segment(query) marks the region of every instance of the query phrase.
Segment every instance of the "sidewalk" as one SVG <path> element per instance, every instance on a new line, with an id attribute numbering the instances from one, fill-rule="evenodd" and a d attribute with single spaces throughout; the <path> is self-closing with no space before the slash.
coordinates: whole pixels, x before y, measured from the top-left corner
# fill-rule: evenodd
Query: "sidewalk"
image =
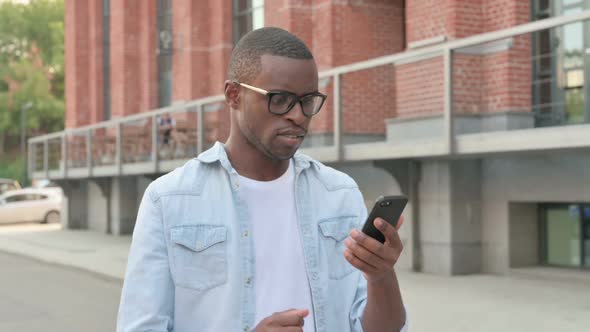
<path id="1" fill-rule="evenodd" d="M 466 331 L 489 332 L 512 332 L 533 331 L 538 332 L 573 331 L 587 331 L 590 324 L 590 272 L 543 268 L 517 269 L 507 276 L 483 275 L 474 275 L 450 277 L 400 271 L 398 275 L 410 321 L 410 332 L 457 332 Z M 0 226 L 0 250 L 31 257 L 47 262 L 78 268 L 111 278 L 123 279 L 131 237 L 111 236 L 90 231 L 80 231 L 62 230 L 59 225 L 29 225 Z"/>
<path id="2" fill-rule="evenodd" d="M 131 240 L 131 236 L 111 236 L 92 231 L 76 230 L 63 230 L 59 224 L 50 225 L 28 224 L 16 225 L 1 225 L 0 230 L 0 251 L 17 254 L 37 259 L 45 262 L 77 268 L 112 278 L 123 279 L 125 271 L 128 252 Z"/>

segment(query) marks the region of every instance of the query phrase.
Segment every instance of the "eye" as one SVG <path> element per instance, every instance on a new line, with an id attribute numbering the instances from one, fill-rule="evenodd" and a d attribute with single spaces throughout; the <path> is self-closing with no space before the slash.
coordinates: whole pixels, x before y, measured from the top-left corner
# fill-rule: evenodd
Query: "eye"
<path id="1" fill-rule="evenodd" d="M 278 105 L 287 105 L 291 102 L 292 98 L 291 96 L 284 94 L 276 94 L 272 97 L 271 101 L 273 104 Z"/>
<path id="2" fill-rule="evenodd" d="M 302 104 L 305 106 L 310 106 L 314 104 L 314 98 L 312 97 L 307 97 L 302 99 Z"/>

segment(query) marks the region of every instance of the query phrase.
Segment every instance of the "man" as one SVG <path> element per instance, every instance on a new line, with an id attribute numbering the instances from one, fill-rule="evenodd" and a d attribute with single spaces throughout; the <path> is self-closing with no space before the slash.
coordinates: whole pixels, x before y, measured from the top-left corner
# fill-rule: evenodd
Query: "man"
<path id="1" fill-rule="evenodd" d="M 326 97 L 318 92 L 318 73 L 314 59 L 304 43 L 286 31 L 276 28 L 261 28 L 244 36 L 232 52 L 224 94 L 231 110 L 231 128 L 226 144 L 219 143 L 182 167 L 154 181 L 148 188 L 141 203 L 130 252 L 118 319 L 118 332 L 146 331 L 277 331 L 334 332 L 357 331 L 400 331 L 405 323 L 405 313 L 393 265 L 403 249 L 396 229 L 380 220 L 374 221 L 387 239 L 384 245 L 360 233 L 357 229 L 367 216 L 362 196 L 355 182 L 348 176 L 296 152 L 303 140 L 313 116 L 321 109 Z"/>
<path id="2" fill-rule="evenodd" d="M 161 148 L 165 149 L 160 152 L 166 151 L 170 152 L 171 156 L 175 156 L 179 154 L 179 149 L 184 149 L 184 145 L 186 141 L 186 134 L 179 132 L 176 128 L 176 120 L 170 116 L 170 113 L 164 113 L 162 116 L 158 117 L 158 124 L 160 131 L 162 135 L 161 142 Z"/>

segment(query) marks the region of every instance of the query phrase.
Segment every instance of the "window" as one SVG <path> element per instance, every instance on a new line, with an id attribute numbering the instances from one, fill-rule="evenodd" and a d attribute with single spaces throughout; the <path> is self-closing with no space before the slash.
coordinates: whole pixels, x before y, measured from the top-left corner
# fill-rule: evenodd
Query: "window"
<path id="1" fill-rule="evenodd" d="M 13 195 L 5 198 L 6 203 L 22 202 L 27 201 L 31 201 L 47 199 L 48 197 L 47 195 L 39 194 L 19 194 L 17 195 Z"/>
<path id="2" fill-rule="evenodd" d="M 588 23 L 576 22 L 564 26 L 540 31 L 533 33 L 533 105 L 535 112 L 536 126 L 540 127 L 570 124 L 583 123 L 590 119 L 590 112 L 586 109 L 587 89 L 585 82 L 588 73 L 586 60 L 584 56 L 588 43 L 586 33 Z M 532 0 L 533 19 L 543 19 L 554 16 L 569 15 L 582 12 L 590 5 L 590 0 L 559 0 L 555 1 L 543 0 Z"/>
<path id="3" fill-rule="evenodd" d="M 234 45 L 239 41 L 242 36 L 251 31 L 260 28 L 264 26 L 264 0 L 234 0 L 234 4 L 233 8 L 234 18 L 233 23 Z"/>
<path id="4" fill-rule="evenodd" d="M 541 229 L 542 259 L 545 264 L 554 266 L 581 267 L 590 267 L 590 204 L 546 204 L 541 206 Z"/>
<path id="5" fill-rule="evenodd" d="M 15 195 L 7 197 L 6 198 L 6 202 L 9 203 L 20 202 L 25 201 L 28 199 L 28 195 L 24 194 L 20 194 L 22 195 Z"/>

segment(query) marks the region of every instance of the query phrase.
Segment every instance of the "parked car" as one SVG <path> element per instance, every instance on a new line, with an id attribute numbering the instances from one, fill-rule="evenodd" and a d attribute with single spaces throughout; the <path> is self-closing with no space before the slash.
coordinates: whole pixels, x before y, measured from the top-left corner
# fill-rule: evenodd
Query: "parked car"
<path id="1" fill-rule="evenodd" d="M 49 189 L 38 189 L 28 188 L 9 191 L 0 196 L 0 223 L 34 222 L 49 223 L 58 223 L 60 220 L 60 214 L 63 196 L 58 191 Z"/>
<path id="2" fill-rule="evenodd" d="M 1 195 L 10 190 L 21 189 L 21 187 L 20 183 L 16 180 L 12 179 L 0 178 L 0 195 Z"/>

